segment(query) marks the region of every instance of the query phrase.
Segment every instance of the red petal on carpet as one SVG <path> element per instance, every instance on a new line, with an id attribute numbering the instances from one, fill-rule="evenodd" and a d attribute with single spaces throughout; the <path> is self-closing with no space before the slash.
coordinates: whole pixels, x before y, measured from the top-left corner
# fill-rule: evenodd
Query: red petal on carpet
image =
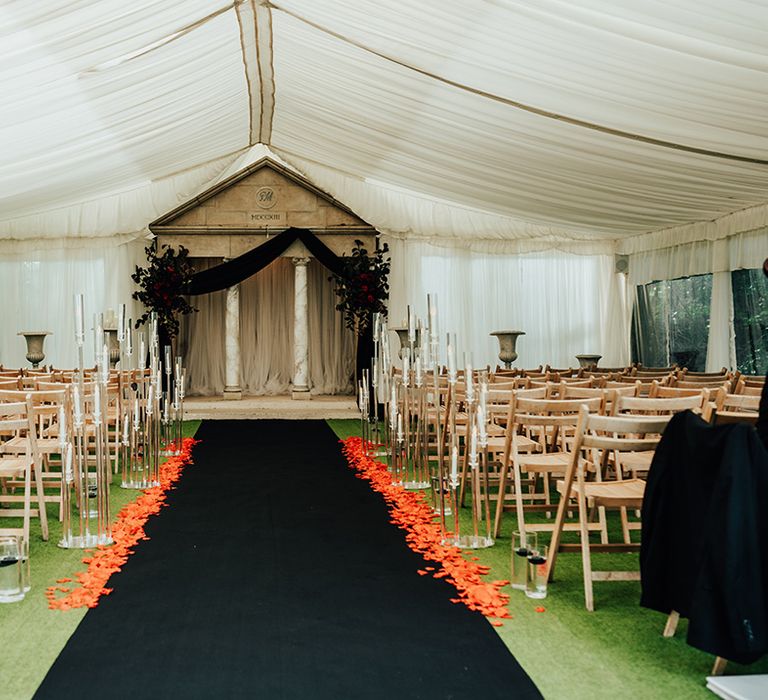
<path id="1" fill-rule="evenodd" d="M 80 586 L 71 590 L 56 586 L 49 586 L 46 592 L 50 609 L 66 610 L 84 607 L 94 608 L 101 596 L 110 594 L 113 590 L 104 587 L 111 575 L 121 570 L 122 566 L 134 552 L 133 548 L 141 539 L 147 539 L 143 528 L 150 515 L 156 515 L 165 504 L 166 493 L 180 477 L 183 466 L 191 463 L 191 449 L 198 441 L 186 437 L 182 442 L 181 455 L 170 458 L 160 466 L 160 486 L 145 490 L 137 500 L 128 504 L 120 511 L 112 528 L 113 544 L 108 546 L 99 545 L 95 550 L 83 550 L 93 556 L 81 559 L 88 566 L 87 570 L 73 575 Z M 66 596 L 56 597 L 56 591 L 68 591 Z M 66 578 L 57 582 L 68 582 L 73 579 Z"/>
<path id="2" fill-rule="evenodd" d="M 512 618 L 507 608 L 510 597 L 499 590 L 507 581 L 484 582 L 481 577 L 489 572 L 489 567 L 477 564 L 477 557 L 465 558 L 460 549 L 442 544 L 443 537 L 432 508 L 422 492 L 407 491 L 401 486 L 394 484 L 385 464 L 375 461 L 364 448 L 362 437 L 353 437 L 342 441 L 344 454 L 349 464 L 357 473 L 358 477 L 368 481 L 373 489 L 382 495 L 389 508 L 391 522 L 406 532 L 405 541 L 412 550 L 422 555 L 426 561 L 439 563 L 439 568 L 433 575 L 437 579 L 444 578 L 457 589 L 460 599 L 452 599 L 491 618 Z M 502 622 L 493 622 L 494 626 L 500 626 Z M 425 567 L 425 572 L 433 567 Z"/>

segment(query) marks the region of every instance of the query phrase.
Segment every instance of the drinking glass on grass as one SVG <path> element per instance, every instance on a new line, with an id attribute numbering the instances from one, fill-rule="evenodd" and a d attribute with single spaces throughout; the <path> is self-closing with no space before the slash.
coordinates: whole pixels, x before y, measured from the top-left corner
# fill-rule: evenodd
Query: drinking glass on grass
<path id="1" fill-rule="evenodd" d="M 527 532 L 524 534 L 519 531 L 514 531 L 512 535 L 511 578 L 511 586 L 513 589 L 526 590 L 527 579 L 528 559 L 530 551 L 536 549 L 537 545 L 537 532 Z"/>

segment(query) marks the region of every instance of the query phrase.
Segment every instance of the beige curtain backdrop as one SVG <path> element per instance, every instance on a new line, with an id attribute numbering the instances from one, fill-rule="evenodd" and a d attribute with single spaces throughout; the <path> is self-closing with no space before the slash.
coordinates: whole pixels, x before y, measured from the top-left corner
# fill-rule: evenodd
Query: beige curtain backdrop
<path id="1" fill-rule="evenodd" d="M 291 258 L 280 258 L 240 284 L 241 385 L 244 393 L 252 395 L 276 395 L 289 393 L 293 369 L 294 271 Z M 345 328 L 341 314 L 335 310 L 336 300 L 329 271 L 312 258 L 308 268 L 309 369 L 312 394 L 340 394 L 352 392 L 354 367 L 354 339 L 352 333 Z M 189 395 L 215 395 L 223 392 L 225 380 L 224 325 L 226 290 L 192 298 L 191 302 L 200 311 L 182 319 L 178 345 L 188 368 Z M 220 258 L 195 259 L 195 269 L 202 270 L 220 263 Z"/>

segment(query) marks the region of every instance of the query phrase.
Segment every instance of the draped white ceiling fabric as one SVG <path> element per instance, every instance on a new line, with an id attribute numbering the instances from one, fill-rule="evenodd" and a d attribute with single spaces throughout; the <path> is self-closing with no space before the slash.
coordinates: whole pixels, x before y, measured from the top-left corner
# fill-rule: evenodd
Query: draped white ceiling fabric
<path id="1" fill-rule="evenodd" d="M 173 4 L 150 0 L 49 0 L 37 3 L 16 1 L 0 3 L 0 114 L 0 248 L 25 241 L 112 239 L 115 243 L 146 234 L 149 221 L 212 185 L 233 163 L 244 164 L 258 143 L 266 146 L 391 236 L 491 251 L 494 245 L 508 244 L 506 252 L 529 252 L 549 248 L 588 254 L 633 253 L 722 237 L 768 227 L 768 6 L 765 2 L 697 0 L 421 0 L 412 4 L 387 0 L 187 0 Z"/>

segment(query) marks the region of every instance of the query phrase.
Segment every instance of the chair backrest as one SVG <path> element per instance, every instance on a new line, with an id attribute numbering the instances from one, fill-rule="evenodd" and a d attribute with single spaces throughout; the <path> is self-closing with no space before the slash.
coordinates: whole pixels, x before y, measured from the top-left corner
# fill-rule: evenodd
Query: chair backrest
<path id="1" fill-rule="evenodd" d="M 728 389 L 728 381 L 723 379 L 722 377 L 713 377 L 711 378 L 699 378 L 694 380 L 682 379 L 677 379 L 673 380 L 672 385 L 673 387 L 684 388 L 716 388 L 724 386 Z"/>
<path id="2" fill-rule="evenodd" d="M 574 450 L 584 449 L 609 450 L 620 452 L 641 452 L 655 449 L 672 415 L 654 416 L 638 416 L 632 415 L 606 416 L 590 413 L 584 408 L 580 413 Z"/>
<path id="3" fill-rule="evenodd" d="M 709 396 L 708 389 L 704 388 L 689 388 L 671 387 L 663 385 L 657 382 L 653 382 L 649 395 L 650 398 L 675 398 L 697 396 Z"/>
<path id="4" fill-rule="evenodd" d="M 715 406 L 718 411 L 732 411 L 750 413 L 755 413 L 759 411 L 760 395 L 738 394 L 729 394 L 722 388 L 718 390 L 715 399 Z"/>
<path id="5" fill-rule="evenodd" d="M 714 403 L 709 403 L 704 414 L 704 419 L 713 425 L 723 425 L 735 423 L 745 423 L 751 425 L 756 425 L 760 414 L 753 412 L 718 410 Z"/>
<path id="6" fill-rule="evenodd" d="M 28 438 L 26 449 L 28 455 L 37 454 L 37 439 L 33 414 L 33 409 L 30 398 L 23 401 L 0 403 L 0 451 L 2 451 L 2 440 L 11 435 L 25 434 Z"/>
<path id="7" fill-rule="evenodd" d="M 648 415 L 669 415 L 686 410 L 702 411 L 705 400 L 703 395 L 699 395 L 665 398 L 618 396 L 612 406 L 612 415 L 617 416 L 623 414 Z"/>

